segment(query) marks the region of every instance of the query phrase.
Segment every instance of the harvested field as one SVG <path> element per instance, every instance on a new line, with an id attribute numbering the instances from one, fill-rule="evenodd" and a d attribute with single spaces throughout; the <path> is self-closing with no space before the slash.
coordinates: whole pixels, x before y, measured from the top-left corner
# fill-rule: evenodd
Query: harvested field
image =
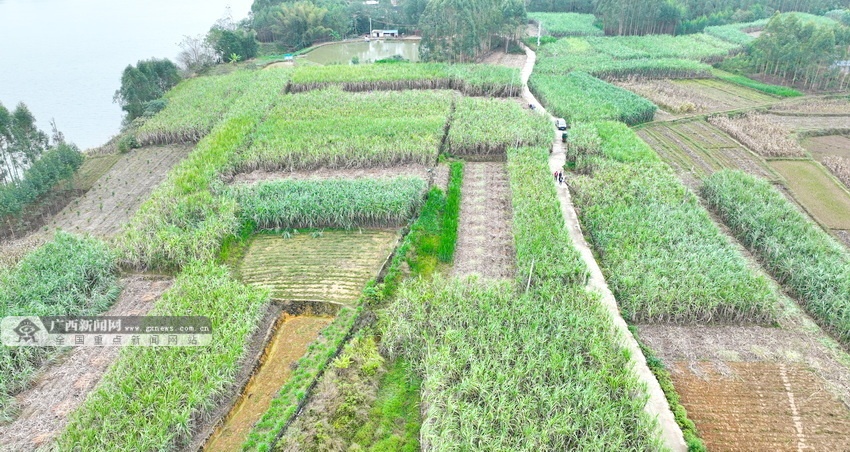
<path id="1" fill-rule="evenodd" d="M 795 99 L 776 104 L 771 107 L 770 111 L 780 113 L 795 113 L 821 115 L 825 114 L 850 115 L 850 98 L 829 98 L 825 99 L 819 98 L 811 98 Z"/>
<path id="2" fill-rule="evenodd" d="M 511 214 L 512 209 L 510 188 L 505 163 L 483 162 L 467 162 L 465 166 L 461 194 L 460 222 L 458 226 L 458 238 L 453 270 L 453 275 L 462 276 L 476 273 L 489 278 L 511 278 L 514 273 L 514 251 Z"/>
<path id="3" fill-rule="evenodd" d="M 286 314 L 282 314 L 279 325 L 265 350 L 258 368 L 244 389 L 240 398 L 234 405 L 224 422 L 209 439 L 204 446 L 204 450 L 213 452 L 241 450 L 241 446 L 254 425 L 268 409 L 271 401 L 291 374 L 294 365 L 305 353 L 308 347 L 318 336 L 320 331 L 331 322 L 331 318 L 307 317 L 292 317 Z"/>
<path id="4" fill-rule="evenodd" d="M 741 116 L 733 117 L 722 115 L 715 115 L 708 117 L 707 121 L 730 135 L 756 153 L 764 157 L 805 157 L 805 151 L 796 141 L 790 137 L 790 130 L 784 125 L 774 120 L 775 116 L 762 114 L 750 111 Z"/>
<path id="5" fill-rule="evenodd" d="M 778 102 L 779 99 L 751 89 L 716 79 L 686 79 L 684 80 L 673 80 L 672 83 L 691 92 L 693 97 L 700 100 L 700 102 L 709 106 L 710 111 L 716 111 L 737 109 Z"/>
<path id="6" fill-rule="evenodd" d="M 738 326 L 696 327 L 649 325 L 639 327 L 640 338 L 655 351 L 671 372 L 674 384 L 684 405 L 710 450 L 803 450 L 798 447 L 814 450 L 842 450 L 850 433 L 850 375 L 846 354 L 839 350 L 825 346 L 816 333 L 793 326 L 792 311 L 786 321 L 779 322 L 790 329 Z M 792 409 L 791 400 L 795 403 L 796 414 Z"/>
<path id="7" fill-rule="evenodd" d="M 846 188 L 850 189 L 850 158 L 831 156 L 826 156 L 822 162 L 826 168 L 844 184 Z"/>
<path id="8" fill-rule="evenodd" d="M 801 143 L 804 148 L 812 154 L 813 158 L 822 162 L 825 157 L 832 156 L 850 158 L 850 136 L 846 135 L 827 135 L 825 136 L 818 136 L 805 138 Z"/>
<path id="9" fill-rule="evenodd" d="M 800 116 L 788 115 L 780 115 L 768 114 L 767 116 L 774 122 L 781 124 L 784 127 L 795 132 L 808 132 L 820 130 L 831 130 L 837 133 L 843 133 L 850 132 L 850 115 L 846 116 L 824 116 L 804 115 Z"/>
<path id="10" fill-rule="evenodd" d="M 427 181 L 431 179 L 434 170 L 428 166 L 415 164 L 408 164 L 385 168 L 368 168 L 334 169 L 323 168 L 314 170 L 296 171 L 271 171 L 257 170 L 247 173 L 240 173 L 226 181 L 232 184 L 251 184 L 263 181 L 287 179 L 303 180 L 308 179 L 332 179 L 391 178 L 399 176 L 414 176 L 419 177 Z"/>
<path id="11" fill-rule="evenodd" d="M 779 178 L 763 160 L 753 154 L 722 131 L 703 120 L 655 125 L 638 130 L 638 134 L 693 187 L 693 179 L 701 179 L 721 169 L 738 169 L 769 180 L 778 180 Z"/>
<path id="12" fill-rule="evenodd" d="M 68 417 L 85 399 L 88 394 L 98 383 L 105 372 L 118 355 L 120 347 L 76 347 L 59 357 L 57 361 L 44 368 L 32 387 L 16 396 L 16 403 L 21 409 L 20 415 L 11 423 L 0 426 L 0 450 L 33 450 L 47 445 L 64 430 Z M 171 286 L 171 280 L 156 277 L 132 276 L 123 280 L 124 288 L 116 303 L 104 315 L 110 316 L 133 315 L 144 315 L 165 290 Z"/>
<path id="13" fill-rule="evenodd" d="M 509 54 L 502 51 L 493 51 L 482 59 L 481 63 L 503 66 L 511 68 L 522 69 L 526 60 L 526 56 L 524 53 L 520 54 Z"/>
<path id="14" fill-rule="evenodd" d="M 48 241 L 51 236 L 46 233 L 37 232 L 21 239 L 9 240 L 0 242 L 0 268 L 13 266 L 30 251 Z"/>
<path id="15" fill-rule="evenodd" d="M 727 109 L 727 105 L 709 97 L 701 95 L 689 87 L 681 86 L 669 80 L 634 79 L 612 83 L 647 98 L 668 112 L 677 115 L 693 114 L 717 111 Z"/>
<path id="16" fill-rule="evenodd" d="M 794 199 L 813 217 L 828 228 L 844 230 L 850 229 L 850 194 L 838 183 L 827 175 L 824 169 L 814 162 L 806 160 L 779 160 L 770 162 L 770 166 L 784 177 Z"/>
<path id="17" fill-rule="evenodd" d="M 272 298 L 283 300 L 305 300 L 352 304 L 357 301 L 367 281 L 376 276 L 382 265 L 391 253 L 398 236 L 395 231 L 377 230 L 343 231 L 339 230 L 311 231 L 303 230 L 286 238 L 280 235 L 262 234 L 255 236 L 238 269 L 239 274 L 243 282 L 270 289 Z"/>
<path id="18" fill-rule="evenodd" d="M 47 225 L 51 228 L 59 228 L 76 233 L 90 233 L 102 237 L 108 237 L 117 233 L 158 184 L 164 180 L 169 170 L 191 151 L 187 146 L 173 145 L 148 147 L 134 150 L 123 156 L 94 185 L 85 195 L 68 205 Z"/>

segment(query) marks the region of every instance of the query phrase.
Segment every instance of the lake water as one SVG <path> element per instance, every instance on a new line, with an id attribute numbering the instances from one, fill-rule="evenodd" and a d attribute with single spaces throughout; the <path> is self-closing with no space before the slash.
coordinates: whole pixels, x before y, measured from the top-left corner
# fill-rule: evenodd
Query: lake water
<path id="1" fill-rule="evenodd" d="M 204 33 L 230 10 L 235 21 L 247 16 L 252 0 L 0 0 L 0 102 L 10 110 L 22 100 L 33 112 L 39 128 L 49 133 L 49 122 L 52 117 L 67 139 L 84 149 L 101 145 L 119 131 L 123 112 L 113 101 L 114 92 L 119 88 L 121 73 L 128 64 L 153 57 L 175 59 L 180 50 L 178 44 L 184 36 Z"/>
<path id="2" fill-rule="evenodd" d="M 405 59 L 415 62 L 419 61 L 419 41 L 377 40 L 373 39 L 369 41 L 349 42 L 325 45 L 307 53 L 303 58 L 321 64 L 349 64 L 354 56 L 358 57 L 360 63 L 373 62 L 377 60 L 391 57 L 395 55 L 400 55 Z"/>

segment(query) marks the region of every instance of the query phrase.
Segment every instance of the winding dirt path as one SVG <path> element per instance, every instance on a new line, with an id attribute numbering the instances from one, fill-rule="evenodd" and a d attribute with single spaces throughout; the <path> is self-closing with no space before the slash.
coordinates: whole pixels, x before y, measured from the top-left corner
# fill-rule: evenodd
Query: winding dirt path
<path id="1" fill-rule="evenodd" d="M 686 451 L 687 447 L 681 430 L 676 422 L 660 385 L 647 366 L 645 358 L 621 315 L 616 301 L 608 286 L 588 244 L 584 238 L 576 212 L 572 204 L 568 188 L 564 185 L 558 185 L 557 190 L 564 219 L 575 247 L 580 253 L 590 272 L 587 288 L 600 294 L 600 300 L 608 311 L 612 321 L 621 333 L 621 345 L 629 351 L 632 358 L 633 368 L 639 380 L 646 384 L 649 397 L 645 410 L 658 420 L 661 438 L 666 447 L 674 452 Z M 542 106 L 528 89 L 527 82 L 536 61 L 536 54 L 527 47 L 523 46 L 527 56 L 526 64 L 521 73 L 523 84 L 522 98 L 529 104 L 534 104 L 541 113 L 549 116 L 554 124 L 554 119 Z M 553 148 L 549 162 L 551 172 L 561 169 L 566 161 L 563 145 L 554 127 Z"/>

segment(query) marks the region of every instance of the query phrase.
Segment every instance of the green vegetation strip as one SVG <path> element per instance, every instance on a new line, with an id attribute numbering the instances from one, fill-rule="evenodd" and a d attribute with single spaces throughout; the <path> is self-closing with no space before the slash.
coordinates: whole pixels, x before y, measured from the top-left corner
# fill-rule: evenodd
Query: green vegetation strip
<path id="1" fill-rule="evenodd" d="M 803 96 L 803 93 L 795 89 L 782 86 L 768 84 L 756 81 L 740 75 L 736 75 L 713 68 L 712 73 L 716 78 L 741 86 L 753 89 L 770 95 L 787 98 Z"/>
<path id="2" fill-rule="evenodd" d="M 843 345 L 850 346 L 850 256 L 844 248 L 797 209 L 778 191 L 765 181 L 738 171 L 721 171 L 707 178 L 700 192 L 712 208 L 717 211 L 739 240 L 756 255 L 768 271 L 785 287 L 795 294 L 809 313 L 826 329 L 835 335 Z"/>
<path id="3" fill-rule="evenodd" d="M 330 227 L 341 228 L 366 227 L 394 227 L 403 225 L 412 218 L 422 204 L 427 186 L 425 181 L 417 177 L 399 177 L 391 179 L 375 179 L 287 180 L 263 182 L 251 185 L 232 186 L 227 193 L 238 203 L 242 220 L 252 222 L 260 229 L 280 229 Z"/>
<path id="4" fill-rule="evenodd" d="M 622 88 L 612 85 L 583 72 L 573 72 L 565 76 L 545 75 L 532 74 L 528 85 L 541 102 L 556 116 L 562 117 L 571 123 L 600 120 L 617 120 L 632 125 L 652 120 L 657 107 L 650 101 Z"/>
<path id="5" fill-rule="evenodd" d="M 463 97 L 457 101 L 446 143 L 446 148 L 448 153 L 469 158 L 503 156 L 509 147 L 540 146 L 549 144 L 552 138 L 551 129 L 548 118 L 544 115 L 530 113 L 515 102 L 498 99 Z"/>
<path id="6" fill-rule="evenodd" d="M 460 91 L 469 96 L 487 96 L 510 97 L 520 95 L 522 86 L 519 70 L 511 68 L 489 65 L 427 63 L 399 63 L 397 64 L 371 64 L 340 66 L 301 66 L 294 70 L 289 88 L 289 92 L 299 92 L 322 88 L 331 85 L 339 85 L 346 91 L 396 90 L 409 89 L 448 89 Z"/>
<path id="7" fill-rule="evenodd" d="M 213 337 L 210 345 L 202 347 L 126 347 L 95 390 L 89 394 L 84 404 L 72 414 L 69 424 L 58 440 L 58 447 L 63 450 L 107 451 L 122 450 L 171 450 L 186 447 L 198 422 L 218 405 L 235 382 L 248 342 L 267 306 L 269 296 L 264 291 L 239 283 L 232 279 L 226 267 L 197 263 L 188 266 L 177 278 L 174 284 L 157 303 L 151 315 L 173 316 L 188 315 L 209 317 L 212 325 Z"/>
<path id="8" fill-rule="evenodd" d="M 651 153 L 636 135 L 625 126 L 608 123 L 597 126 L 602 150 L 597 156 L 592 175 L 579 176 L 570 183 L 576 193 L 574 199 L 587 235 L 598 253 L 601 266 L 626 319 L 632 322 L 676 322 L 681 323 L 736 322 L 768 323 L 773 320 L 776 298 L 764 277 L 757 275 L 713 222 L 698 200 L 678 179 L 670 168 Z M 639 150 L 634 155 L 629 149 Z"/>
<path id="9" fill-rule="evenodd" d="M 445 208 L 441 216 L 441 230 L 440 241 L 437 253 L 438 258 L 441 262 L 448 263 L 452 262 L 457 241 L 461 199 L 461 191 L 464 165 L 462 161 L 450 163 L 450 173 Z"/>
<path id="10" fill-rule="evenodd" d="M 239 152 L 231 167 L 231 172 L 243 172 L 257 169 L 290 171 L 322 167 L 331 168 L 343 168 L 389 166 L 406 163 L 430 164 L 435 162 L 455 94 L 447 91 L 417 91 L 358 93 L 343 92 L 337 87 L 286 96 L 277 108 L 272 109 L 250 138 L 252 144 Z"/>
<path id="11" fill-rule="evenodd" d="M 8 316 L 35 316 L 96 315 L 107 309 L 116 299 L 120 291 L 115 274 L 116 262 L 114 253 L 102 242 L 93 238 L 84 238 L 58 231 L 54 239 L 29 253 L 13 267 L 8 269 L 0 268 L 0 318 Z M 55 354 L 56 349 L 39 347 L 12 347 L 0 346 L 0 419 L 10 414 L 6 409 L 11 408 L 9 396 L 23 389 L 43 361 Z"/>
<path id="12" fill-rule="evenodd" d="M 596 17 L 592 14 L 568 13 L 555 13 L 536 12 L 528 14 L 528 18 L 542 25 L 547 35 L 559 37 L 572 36 L 601 36 L 605 34 L 602 29 L 595 26 Z"/>

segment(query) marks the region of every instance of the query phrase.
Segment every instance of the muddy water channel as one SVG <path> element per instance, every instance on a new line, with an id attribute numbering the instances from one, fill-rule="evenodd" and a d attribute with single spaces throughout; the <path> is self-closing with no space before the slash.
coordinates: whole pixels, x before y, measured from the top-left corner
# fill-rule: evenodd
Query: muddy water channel
<path id="1" fill-rule="evenodd" d="M 284 312 L 277 322 L 275 332 L 265 349 L 259 365 L 257 369 L 223 423 L 213 434 L 204 446 L 204 451 L 239 451 L 252 427 L 268 409 L 271 401 L 290 376 L 293 364 L 304 355 L 309 344 L 316 340 L 320 331 L 331 322 L 331 318 L 292 316 Z"/>

